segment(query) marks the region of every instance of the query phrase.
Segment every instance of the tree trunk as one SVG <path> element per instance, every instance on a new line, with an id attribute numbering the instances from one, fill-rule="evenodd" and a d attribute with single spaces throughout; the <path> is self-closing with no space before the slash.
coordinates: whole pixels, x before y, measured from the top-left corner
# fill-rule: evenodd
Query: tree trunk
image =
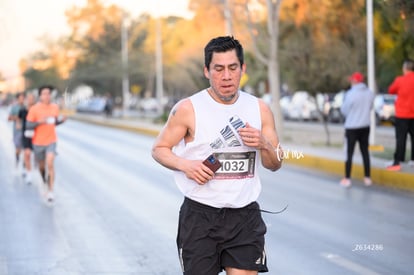
<path id="1" fill-rule="evenodd" d="M 268 14 L 267 18 L 268 44 L 268 51 L 266 55 L 262 53 L 257 45 L 257 37 L 253 31 L 253 24 L 249 8 L 249 0 L 246 0 L 245 4 L 248 26 L 248 30 L 253 43 L 254 54 L 259 61 L 266 65 L 268 78 L 269 89 L 272 99 L 271 109 L 275 117 L 275 124 L 278 134 L 279 139 L 283 141 L 283 118 L 280 106 L 280 78 L 278 54 L 279 38 L 279 13 L 281 4 L 283 0 L 266 0 L 266 6 Z"/>
<path id="2" fill-rule="evenodd" d="M 270 0 L 267 0 L 268 16 L 269 47 L 268 72 L 269 86 L 270 92 L 272 96 L 272 110 L 275 117 L 275 123 L 278 134 L 280 141 L 284 140 L 283 139 L 283 135 L 284 131 L 283 126 L 283 118 L 281 109 L 280 104 L 280 89 L 281 85 L 280 80 L 279 61 L 278 57 L 279 43 L 279 19 L 280 7 L 283 0 L 278 0 L 274 1 Z"/>
<path id="3" fill-rule="evenodd" d="M 278 63 L 277 52 L 275 57 L 269 59 L 268 73 L 269 85 L 270 92 L 272 96 L 272 103 L 271 108 L 273 113 L 275 117 L 275 122 L 276 128 L 278 132 L 279 140 L 282 141 L 283 139 L 284 128 L 283 123 L 283 117 L 280 105 L 280 86 L 279 68 Z"/>

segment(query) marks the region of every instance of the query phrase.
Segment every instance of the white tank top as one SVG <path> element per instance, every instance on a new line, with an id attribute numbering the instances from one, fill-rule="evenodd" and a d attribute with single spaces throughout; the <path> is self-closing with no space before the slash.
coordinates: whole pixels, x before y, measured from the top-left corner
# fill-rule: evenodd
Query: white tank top
<path id="1" fill-rule="evenodd" d="M 186 144 L 183 140 L 174 148 L 174 152 L 179 156 L 187 159 L 202 160 L 206 159 L 211 153 L 215 153 L 218 158 L 222 163 L 222 167 L 217 171 L 213 179 L 204 185 L 199 185 L 195 181 L 188 179 L 182 171 L 174 171 L 174 178 L 177 185 L 184 196 L 201 203 L 218 208 L 226 207 L 235 208 L 243 207 L 258 199 L 261 189 L 261 184 L 257 173 L 259 165 L 259 151 L 254 148 L 243 145 L 237 131 L 243 124 L 248 122 L 254 128 L 261 129 L 261 118 L 258 98 L 239 90 L 239 97 L 234 104 L 228 105 L 217 103 L 208 93 L 206 89 L 190 97 L 194 109 L 195 121 L 195 127 L 194 140 Z"/>

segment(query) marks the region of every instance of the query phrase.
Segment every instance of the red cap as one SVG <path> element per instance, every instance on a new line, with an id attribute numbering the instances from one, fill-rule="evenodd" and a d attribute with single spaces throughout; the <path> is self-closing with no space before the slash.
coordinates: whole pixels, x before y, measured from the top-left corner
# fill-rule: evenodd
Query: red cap
<path id="1" fill-rule="evenodd" d="M 358 82 L 363 82 L 364 78 L 364 75 L 362 73 L 358 72 L 354 72 L 349 78 L 349 81 Z"/>

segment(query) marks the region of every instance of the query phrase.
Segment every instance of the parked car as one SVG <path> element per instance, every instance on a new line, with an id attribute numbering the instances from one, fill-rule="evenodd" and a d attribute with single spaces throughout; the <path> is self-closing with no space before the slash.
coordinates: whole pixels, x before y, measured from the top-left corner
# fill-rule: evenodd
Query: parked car
<path id="1" fill-rule="evenodd" d="M 98 97 L 94 97 L 89 99 L 80 101 L 76 107 L 76 111 L 78 112 L 89 113 L 103 113 L 105 110 L 106 100 L 107 99 Z"/>
<path id="2" fill-rule="evenodd" d="M 395 115 L 395 104 L 396 96 L 388 94 L 377 94 L 374 99 L 374 107 L 376 120 L 376 124 L 378 125 L 383 122 L 388 121 L 393 122 Z M 328 121 L 336 123 L 343 123 L 345 119 L 341 113 L 340 109 L 344 99 L 345 91 L 341 91 L 335 95 L 331 103 L 331 106 L 328 115 Z"/>
<path id="3" fill-rule="evenodd" d="M 332 97 L 333 95 L 326 93 L 317 93 L 316 96 L 316 100 L 319 110 L 321 111 L 324 118 L 327 118 L 329 113 L 330 107 L 332 101 Z"/>
<path id="4" fill-rule="evenodd" d="M 139 104 L 139 110 L 145 112 L 151 113 L 152 112 L 156 112 L 160 109 L 160 105 L 157 99 L 156 98 L 148 97 L 150 98 L 146 98 L 140 99 Z"/>
<path id="5" fill-rule="evenodd" d="M 396 95 L 386 94 L 378 94 L 375 96 L 374 103 L 374 107 L 376 115 L 376 120 L 377 124 L 388 121 L 393 123 L 394 122 L 395 114 L 395 101 L 397 97 Z"/>
<path id="6" fill-rule="evenodd" d="M 280 106 L 283 118 L 288 120 L 290 104 L 292 97 L 291 95 L 285 95 L 281 97 L 279 103 L 280 101 Z M 271 106 L 272 102 L 272 97 L 269 93 L 265 93 L 261 98 L 267 105 Z"/>
<path id="7" fill-rule="evenodd" d="M 342 105 L 345 93 L 345 91 L 340 91 L 334 96 L 330 104 L 330 108 L 328 112 L 328 122 L 337 123 L 343 123 L 345 119 L 340 110 L 340 109 Z"/>
<path id="8" fill-rule="evenodd" d="M 280 104 L 282 115 L 284 119 L 288 119 L 289 117 L 289 108 L 291 103 L 292 97 L 291 95 L 287 95 L 280 98 Z"/>
<path id="9" fill-rule="evenodd" d="M 321 120 L 322 116 L 317 107 L 315 98 L 305 91 L 298 91 L 293 94 L 290 102 L 288 110 L 288 114 L 287 118 L 293 120 Z"/>

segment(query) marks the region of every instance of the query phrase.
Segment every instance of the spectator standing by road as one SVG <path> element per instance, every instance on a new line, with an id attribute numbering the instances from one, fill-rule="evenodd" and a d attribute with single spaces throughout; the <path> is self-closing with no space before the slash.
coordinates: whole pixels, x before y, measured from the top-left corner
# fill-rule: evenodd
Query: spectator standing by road
<path id="1" fill-rule="evenodd" d="M 34 129 L 34 134 L 32 139 L 34 155 L 39 164 L 39 169 L 45 184 L 47 184 L 48 190 L 46 194 L 47 199 L 50 203 L 55 199 L 53 194 L 55 174 L 54 163 L 56 152 L 56 141 L 57 143 L 56 125 L 63 123 L 67 118 L 59 115 L 59 109 L 58 105 L 51 102 L 51 94 L 54 88 L 51 86 L 43 86 L 38 89 L 39 93 L 39 102 L 30 108 L 27 117 L 26 129 Z M 46 172 L 46 167 L 47 169 L 47 175 Z"/>
<path id="2" fill-rule="evenodd" d="M 351 85 L 351 89 L 346 92 L 343 103 L 341 107 L 341 112 L 345 118 L 344 128 L 345 128 L 346 155 L 345 168 L 345 177 L 340 182 L 341 185 L 345 187 L 350 187 L 352 183 L 351 180 L 352 160 L 356 143 L 358 142 L 363 161 L 364 169 L 364 184 L 368 186 L 372 184 L 370 176 L 369 136 L 370 132 L 371 114 L 374 98 L 374 94 L 363 82 L 365 77 L 359 72 L 354 72 L 349 78 Z"/>
<path id="3" fill-rule="evenodd" d="M 114 102 L 111 94 L 109 93 L 107 93 L 105 97 L 105 106 L 104 108 L 105 114 L 107 117 L 111 117 L 112 115 Z"/>
<path id="4" fill-rule="evenodd" d="M 393 171 L 398 171 L 402 169 L 400 163 L 405 161 L 406 147 L 407 135 L 410 134 L 411 140 L 411 157 L 410 164 L 414 165 L 414 60 L 406 60 L 403 64 L 403 75 L 396 77 L 388 89 L 389 93 L 397 95 L 397 98 L 395 104 L 395 125 L 396 147 L 394 155 L 394 159 L 392 165 L 388 166 L 386 170 Z"/>
<path id="5" fill-rule="evenodd" d="M 22 125 L 21 121 L 18 116 L 20 109 L 24 108 L 24 104 L 25 94 L 21 92 L 16 95 L 16 103 L 11 106 L 10 112 L 8 118 L 8 120 L 13 122 L 13 141 L 15 148 L 16 169 L 17 168 L 18 168 L 22 146 Z"/>
<path id="6" fill-rule="evenodd" d="M 24 165 L 25 171 L 24 173 L 26 182 L 31 184 L 32 180 L 32 172 L 31 155 L 33 148 L 32 143 L 32 139 L 34 131 L 30 129 L 26 129 L 26 122 L 28 111 L 35 103 L 35 97 L 33 93 L 29 93 L 26 97 L 26 106 L 20 109 L 18 116 L 22 124 L 22 144 L 24 151 Z"/>
<path id="7" fill-rule="evenodd" d="M 178 102 L 173 108 L 167 122 L 154 143 L 152 153 L 154 159 L 164 166 L 174 171 L 175 181 L 185 198 L 180 211 L 177 245 L 182 269 L 185 275 L 207 275 L 218 274 L 224 269 L 228 275 L 251 275 L 267 271 L 266 256 L 264 249 L 264 238 L 266 227 L 262 219 L 259 205 L 256 201 L 261 191 L 261 185 L 258 173 L 259 163 L 271 171 L 277 171 L 281 166 L 282 161 L 276 149 L 279 142 L 272 112 L 263 101 L 239 89 L 240 80 L 246 69 L 243 56 L 243 49 L 239 41 L 229 36 L 213 38 L 206 46 L 204 50 L 205 57 L 204 74 L 210 83 L 210 87 Z M 216 172 L 208 163 L 217 165 L 218 161 L 223 165 Z M 217 159 L 207 157 L 212 153 Z"/>

